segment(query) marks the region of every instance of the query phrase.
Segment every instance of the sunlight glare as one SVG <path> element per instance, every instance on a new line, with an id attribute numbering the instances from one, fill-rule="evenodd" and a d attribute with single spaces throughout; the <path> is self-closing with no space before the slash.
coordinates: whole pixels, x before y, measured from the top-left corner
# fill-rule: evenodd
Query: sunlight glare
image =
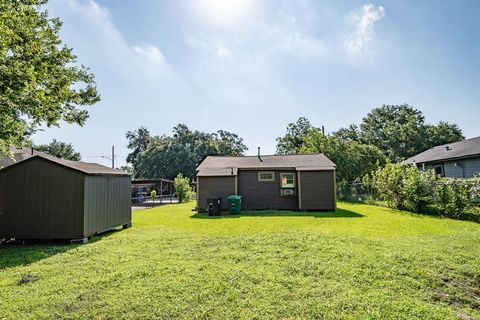
<path id="1" fill-rule="evenodd" d="M 255 6 L 258 1 L 252 0 L 197 0 L 196 3 L 197 14 L 199 14 L 200 18 L 211 24 L 224 27 L 235 26 L 242 23 L 252 13 L 255 8 Z"/>

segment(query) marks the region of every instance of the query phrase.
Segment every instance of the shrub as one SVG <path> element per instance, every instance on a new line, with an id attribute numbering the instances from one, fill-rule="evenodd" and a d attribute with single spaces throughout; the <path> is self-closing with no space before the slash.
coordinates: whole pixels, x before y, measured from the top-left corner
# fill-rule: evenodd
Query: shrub
<path id="1" fill-rule="evenodd" d="M 346 180 L 342 179 L 342 180 L 337 181 L 336 187 L 337 191 L 337 198 L 343 200 L 344 198 L 345 200 L 348 193 L 348 190 L 350 186 L 348 182 Z"/>
<path id="2" fill-rule="evenodd" d="M 433 171 L 419 171 L 414 166 L 401 164 L 387 164 L 384 168 L 380 168 L 373 172 L 371 176 L 364 178 L 364 182 L 368 182 L 367 188 L 373 189 L 382 200 L 386 201 L 388 206 L 393 208 L 410 210 L 416 212 L 423 212 L 427 210 L 428 205 L 432 202 L 434 185 L 437 179 Z"/>
<path id="3" fill-rule="evenodd" d="M 374 193 L 382 200 L 386 201 L 387 205 L 392 208 L 403 209 L 415 212 L 431 212 L 447 216 L 458 218 L 462 217 L 467 211 L 474 211 L 479 202 L 480 196 L 480 177 L 469 179 L 440 178 L 432 170 L 424 171 L 417 170 L 414 166 L 401 164 L 387 164 L 384 168 L 380 168 L 363 178 L 363 182 L 368 192 L 370 198 Z"/>
<path id="4" fill-rule="evenodd" d="M 180 173 L 175 177 L 174 181 L 174 185 L 177 197 L 180 203 L 182 203 L 190 201 L 192 197 L 192 190 L 190 185 L 190 181 L 188 177 L 184 177 L 182 173 Z"/>
<path id="5" fill-rule="evenodd" d="M 477 206 L 480 195 L 480 178 L 475 178 L 471 179 L 444 179 L 434 187 L 434 207 L 440 214 L 448 216 L 457 217 L 457 218 L 467 211 L 472 210 Z"/>

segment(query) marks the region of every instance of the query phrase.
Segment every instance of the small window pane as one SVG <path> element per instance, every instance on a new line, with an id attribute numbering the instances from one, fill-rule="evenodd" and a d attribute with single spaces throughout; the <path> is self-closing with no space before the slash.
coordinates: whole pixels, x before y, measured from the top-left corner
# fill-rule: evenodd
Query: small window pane
<path id="1" fill-rule="evenodd" d="M 258 175 L 258 180 L 261 181 L 274 181 L 274 173 L 272 172 L 259 172 Z"/>
<path id="2" fill-rule="evenodd" d="M 282 173 L 281 176 L 281 187 L 284 188 L 295 188 L 295 174 L 293 173 Z"/>

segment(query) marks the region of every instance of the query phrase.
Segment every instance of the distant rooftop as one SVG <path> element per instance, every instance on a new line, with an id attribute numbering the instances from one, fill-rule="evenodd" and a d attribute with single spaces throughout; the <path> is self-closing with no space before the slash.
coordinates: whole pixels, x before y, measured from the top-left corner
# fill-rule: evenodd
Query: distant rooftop
<path id="1" fill-rule="evenodd" d="M 404 161 L 404 163 L 421 163 L 432 162 L 451 159 L 456 159 L 476 156 L 480 156 L 480 137 L 476 137 L 474 138 L 468 139 L 461 141 L 438 146 L 436 146 L 423 152 Z"/>
<path id="2" fill-rule="evenodd" d="M 323 154 L 303 154 L 301 155 L 261 155 L 260 158 L 257 156 L 208 156 L 197 168 L 198 176 L 220 176 L 237 175 L 238 169 L 294 169 L 299 171 L 304 170 L 331 170 L 335 169 L 335 164 Z"/>

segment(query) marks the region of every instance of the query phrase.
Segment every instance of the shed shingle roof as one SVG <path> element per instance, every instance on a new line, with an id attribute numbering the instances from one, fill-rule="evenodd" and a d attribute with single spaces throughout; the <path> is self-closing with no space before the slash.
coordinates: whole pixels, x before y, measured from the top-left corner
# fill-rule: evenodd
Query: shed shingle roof
<path id="1" fill-rule="evenodd" d="M 234 172 L 233 175 L 237 175 L 237 169 L 282 169 L 311 170 L 331 170 L 335 169 L 335 164 L 323 154 L 307 154 L 303 155 L 262 155 L 261 160 L 256 156 L 208 156 L 197 168 L 198 176 L 223 176 L 232 175 L 232 167 Z"/>
<path id="2" fill-rule="evenodd" d="M 2 170 L 7 170 L 20 164 L 25 161 L 29 161 L 36 158 L 40 158 L 60 165 L 68 168 L 76 170 L 88 175 L 108 175 L 131 176 L 128 173 L 115 169 L 110 168 L 96 163 L 92 163 L 72 161 L 59 158 L 49 155 L 43 153 L 39 153 L 32 156 L 25 160 L 19 161 L 7 167 Z"/>
<path id="3" fill-rule="evenodd" d="M 471 157 L 476 155 L 480 155 L 480 137 L 477 137 L 457 142 L 434 147 L 423 152 L 404 161 L 406 163 L 422 163 L 438 161 L 450 159 L 455 159 L 467 157 Z"/>

